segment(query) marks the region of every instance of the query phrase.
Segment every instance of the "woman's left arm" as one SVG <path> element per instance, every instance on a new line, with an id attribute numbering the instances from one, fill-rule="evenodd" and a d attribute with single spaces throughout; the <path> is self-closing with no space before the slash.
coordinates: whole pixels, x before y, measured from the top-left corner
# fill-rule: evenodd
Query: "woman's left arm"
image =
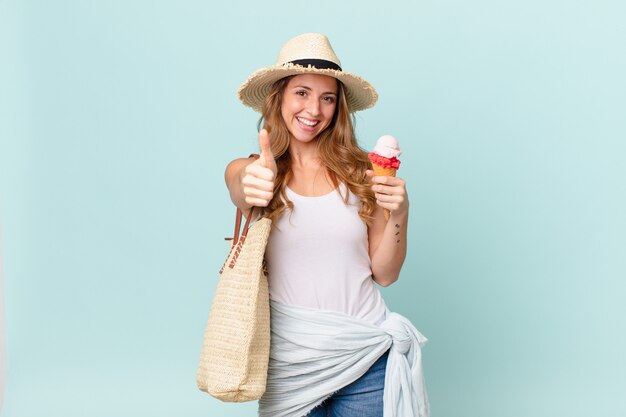
<path id="1" fill-rule="evenodd" d="M 409 203 L 404 179 L 395 177 L 375 176 L 371 178 L 373 191 L 375 192 L 377 207 L 374 213 L 374 218 L 369 227 L 368 233 L 372 273 L 374 281 L 383 286 L 387 286 L 397 281 L 406 256 L 407 244 L 407 228 L 409 208 Z M 390 216 L 388 222 L 385 218 L 384 210 L 390 210 Z"/>

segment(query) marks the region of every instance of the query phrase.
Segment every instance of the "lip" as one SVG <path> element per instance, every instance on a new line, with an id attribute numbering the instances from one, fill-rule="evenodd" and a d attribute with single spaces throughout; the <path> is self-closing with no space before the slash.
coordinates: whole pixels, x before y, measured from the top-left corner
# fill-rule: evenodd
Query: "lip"
<path id="1" fill-rule="evenodd" d="M 320 122 L 319 120 L 314 120 L 302 117 L 296 116 L 295 119 L 299 127 L 303 130 L 308 132 L 312 132 L 315 131 Z M 311 125 L 306 124 L 301 120 L 305 120 L 311 122 L 315 122 L 315 124 L 311 126 Z"/>

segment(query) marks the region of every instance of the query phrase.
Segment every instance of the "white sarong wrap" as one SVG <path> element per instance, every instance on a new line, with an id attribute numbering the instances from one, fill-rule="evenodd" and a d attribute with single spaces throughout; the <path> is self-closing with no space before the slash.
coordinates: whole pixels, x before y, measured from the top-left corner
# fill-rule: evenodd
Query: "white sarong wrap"
<path id="1" fill-rule="evenodd" d="M 271 348 L 266 392 L 259 401 L 259 417 L 302 417 L 334 393 L 364 375 L 378 358 L 390 349 L 386 369 L 384 396 L 384 417 L 429 417 L 429 405 L 424 380 L 421 357 L 421 347 L 427 340 L 406 318 L 396 313 L 387 312 L 385 319 L 379 326 L 341 313 L 291 306 L 271 300 Z"/>

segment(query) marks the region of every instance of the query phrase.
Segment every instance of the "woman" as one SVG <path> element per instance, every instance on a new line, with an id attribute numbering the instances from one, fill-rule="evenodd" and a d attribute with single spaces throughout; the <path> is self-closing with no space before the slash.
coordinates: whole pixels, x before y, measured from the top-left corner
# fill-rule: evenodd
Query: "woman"
<path id="1" fill-rule="evenodd" d="M 388 311 L 375 282 L 385 287 L 397 281 L 406 253 L 408 211 L 409 205 L 404 182 L 401 178 L 374 176 L 366 152 L 356 144 L 351 113 L 374 106 L 378 96 L 371 85 L 358 76 L 344 72 L 326 37 L 320 34 L 303 34 L 287 42 L 279 54 L 277 65 L 257 71 L 240 87 L 239 96 L 243 103 L 261 112 L 263 128 L 259 132 L 260 157 L 233 160 L 226 169 L 225 178 L 233 203 L 245 213 L 253 206 L 264 207 L 264 215 L 272 219 L 273 226 L 266 252 L 270 289 L 272 340 L 267 390 L 258 405 L 261 416 L 399 416 L 428 415 L 428 406 L 422 380 L 420 346 L 426 339 L 404 318 Z M 384 209 L 390 212 L 389 222 L 385 220 Z"/>

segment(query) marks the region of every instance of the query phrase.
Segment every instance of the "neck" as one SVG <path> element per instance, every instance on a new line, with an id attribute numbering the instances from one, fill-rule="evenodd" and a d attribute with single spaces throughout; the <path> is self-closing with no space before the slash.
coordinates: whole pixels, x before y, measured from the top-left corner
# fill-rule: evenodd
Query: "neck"
<path id="1" fill-rule="evenodd" d="M 289 150 L 291 156 L 292 164 L 295 166 L 304 167 L 319 166 L 321 161 L 320 162 L 319 154 L 317 149 L 316 142 L 301 143 L 293 141 L 290 145 Z"/>

